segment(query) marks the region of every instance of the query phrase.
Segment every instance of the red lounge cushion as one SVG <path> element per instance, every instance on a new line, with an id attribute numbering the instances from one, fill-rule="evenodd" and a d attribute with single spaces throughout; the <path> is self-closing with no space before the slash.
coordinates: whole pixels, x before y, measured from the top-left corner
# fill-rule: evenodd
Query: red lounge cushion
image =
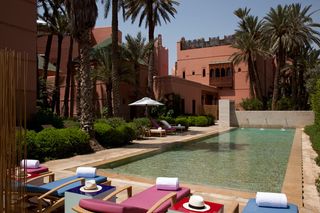
<path id="1" fill-rule="evenodd" d="M 146 213 L 147 211 L 146 209 L 142 209 L 137 207 L 130 206 L 119 204 L 114 203 L 112 202 L 99 200 L 97 199 L 81 199 L 79 203 L 79 206 L 87 210 L 100 213 Z"/>
<path id="2" fill-rule="evenodd" d="M 156 186 L 153 186 L 129 198 L 121 203 L 122 204 L 128 206 L 133 206 L 145 209 L 149 209 L 158 201 L 163 197 L 172 192 L 176 192 L 177 194 L 177 201 L 181 200 L 184 197 L 188 196 L 190 194 L 190 190 L 191 189 L 182 187 L 176 191 L 161 190 L 157 190 Z M 168 200 L 158 208 L 155 212 L 158 213 L 162 213 L 167 212 L 167 210 L 170 206 L 171 202 L 172 201 Z"/>
<path id="3" fill-rule="evenodd" d="M 48 171 L 48 168 L 44 166 L 43 167 L 41 164 L 39 168 L 33 168 L 35 169 L 31 168 L 27 168 L 27 173 L 32 174 L 38 174 L 43 173 Z"/>

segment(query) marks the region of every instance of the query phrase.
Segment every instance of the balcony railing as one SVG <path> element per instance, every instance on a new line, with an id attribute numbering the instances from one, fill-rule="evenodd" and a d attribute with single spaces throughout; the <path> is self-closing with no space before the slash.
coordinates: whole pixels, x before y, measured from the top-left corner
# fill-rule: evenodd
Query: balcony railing
<path id="1" fill-rule="evenodd" d="M 222 87 L 232 87 L 233 85 L 233 77 L 231 76 L 229 77 L 216 77 L 210 78 L 210 84 L 211 86 Z"/>

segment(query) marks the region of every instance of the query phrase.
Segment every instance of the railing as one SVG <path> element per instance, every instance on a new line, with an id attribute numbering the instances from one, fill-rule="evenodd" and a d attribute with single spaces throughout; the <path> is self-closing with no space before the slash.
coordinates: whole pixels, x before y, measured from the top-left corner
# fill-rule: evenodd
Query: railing
<path id="1" fill-rule="evenodd" d="M 233 85 L 233 77 L 231 76 L 229 77 L 216 77 L 210 78 L 210 84 L 211 86 L 222 87 L 232 87 Z"/>

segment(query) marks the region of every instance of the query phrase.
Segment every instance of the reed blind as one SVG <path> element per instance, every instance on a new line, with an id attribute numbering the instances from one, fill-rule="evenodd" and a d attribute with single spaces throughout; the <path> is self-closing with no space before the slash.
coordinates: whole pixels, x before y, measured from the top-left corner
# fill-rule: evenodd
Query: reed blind
<path id="1" fill-rule="evenodd" d="M 24 200 L 25 194 L 25 188 L 26 176 L 23 168 L 21 168 L 20 163 L 21 159 L 26 157 L 26 145 L 25 140 L 26 130 L 26 72 L 28 68 L 28 55 L 24 53 L 20 53 L 5 49 L 0 49 L 0 175 L 0 211 L 5 212 L 26 212 L 26 208 Z"/>

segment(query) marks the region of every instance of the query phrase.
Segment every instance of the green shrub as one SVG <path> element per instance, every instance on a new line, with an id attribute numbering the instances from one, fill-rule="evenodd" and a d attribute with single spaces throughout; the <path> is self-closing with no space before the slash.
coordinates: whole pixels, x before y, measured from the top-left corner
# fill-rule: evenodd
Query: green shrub
<path id="1" fill-rule="evenodd" d="M 263 104 L 260 100 L 256 99 L 252 99 L 246 98 L 247 99 L 242 99 L 242 103 L 241 101 L 240 105 L 244 110 L 262 110 L 263 106 Z"/>
<path id="2" fill-rule="evenodd" d="M 133 128 L 132 129 L 129 125 L 125 124 L 125 125 L 118 126 L 116 129 L 119 133 L 121 136 L 122 140 L 119 145 L 124 145 L 129 143 L 136 138 L 135 137 L 136 134 Z"/>
<path id="3" fill-rule="evenodd" d="M 173 117 L 169 116 L 160 116 L 158 120 L 164 120 L 168 122 L 170 124 L 174 124 L 175 123 L 175 119 Z"/>
<path id="4" fill-rule="evenodd" d="M 196 117 L 195 118 L 195 126 L 203 126 L 201 127 L 205 126 L 208 126 L 208 120 L 206 116 L 198 116 Z"/>
<path id="5" fill-rule="evenodd" d="M 178 117 L 175 119 L 175 123 L 176 125 L 181 124 L 183 126 L 185 126 L 186 130 L 189 128 L 189 124 L 188 119 L 187 117 L 184 117 L 180 116 L 182 117 Z"/>
<path id="6" fill-rule="evenodd" d="M 49 109 L 39 109 L 37 113 L 31 117 L 30 121 L 28 124 L 28 129 L 31 129 L 36 131 L 40 131 L 43 129 L 41 125 L 45 125 L 49 124 L 56 128 L 64 128 L 63 119 L 55 114 Z"/>
<path id="7" fill-rule="evenodd" d="M 291 99 L 290 99 L 286 97 L 283 97 L 277 101 L 277 110 L 293 110 L 293 108 L 294 104 L 292 103 Z"/>
<path id="8" fill-rule="evenodd" d="M 78 121 L 71 119 L 65 119 L 64 121 L 63 119 L 64 126 L 70 128 L 74 128 L 72 127 L 79 128 L 80 128 L 80 123 Z"/>
<path id="9" fill-rule="evenodd" d="M 320 78 L 317 82 L 316 86 L 316 90 L 315 91 L 311 96 L 311 102 L 312 108 L 315 114 L 315 124 L 319 126 L 320 126 Z"/>
<path id="10" fill-rule="evenodd" d="M 145 129 L 150 127 L 151 125 L 150 120 L 147 118 L 137 118 L 135 119 L 134 119 L 131 125 L 133 129 L 134 129 L 136 134 L 136 138 L 141 138 L 143 137 L 145 133 Z"/>
<path id="11" fill-rule="evenodd" d="M 215 117 L 212 115 L 206 115 L 206 117 L 208 121 L 208 125 L 214 125 L 215 123 Z"/>
<path id="12" fill-rule="evenodd" d="M 312 145 L 313 149 L 318 153 L 318 157 L 320 154 L 320 126 L 313 124 L 315 125 L 306 126 L 304 130 L 310 137 L 310 138 Z M 320 167 L 320 163 L 319 156 L 316 160 L 317 163 Z"/>
<path id="13" fill-rule="evenodd" d="M 188 122 L 190 126 L 195 126 L 195 120 L 196 116 L 190 116 L 186 119 L 188 119 Z"/>
<path id="14" fill-rule="evenodd" d="M 149 119 L 147 118 L 137 118 L 133 120 L 133 124 L 134 122 L 137 126 L 138 127 L 142 126 L 147 127 L 151 127 L 151 124 Z"/>
<path id="15" fill-rule="evenodd" d="M 26 138 L 28 158 L 34 158 L 43 161 L 47 159 L 56 159 L 70 157 L 79 154 L 84 154 L 92 152 L 89 142 L 89 135 L 77 128 L 71 128 L 59 129 L 50 128 L 40 131 L 42 132 L 37 133 L 34 131 L 27 131 Z"/>
<path id="16" fill-rule="evenodd" d="M 100 122 L 94 124 L 95 137 L 98 142 L 104 147 L 108 148 L 113 147 L 117 147 L 125 145 L 129 143 L 136 137 L 136 133 L 133 128 L 129 125 L 125 123 L 116 127 L 115 128 L 110 125 L 106 123 Z"/>
<path id="17" fill-rule="evenodd" d="M 114 128 L 119 127 L 117 126 L 125 125 L 126 123 L 126 122 L 123 118 L 117 117 L 111 117 L 113 118 L 108 118 L 106 121 L 106 123 L 113 127 Z"/>

